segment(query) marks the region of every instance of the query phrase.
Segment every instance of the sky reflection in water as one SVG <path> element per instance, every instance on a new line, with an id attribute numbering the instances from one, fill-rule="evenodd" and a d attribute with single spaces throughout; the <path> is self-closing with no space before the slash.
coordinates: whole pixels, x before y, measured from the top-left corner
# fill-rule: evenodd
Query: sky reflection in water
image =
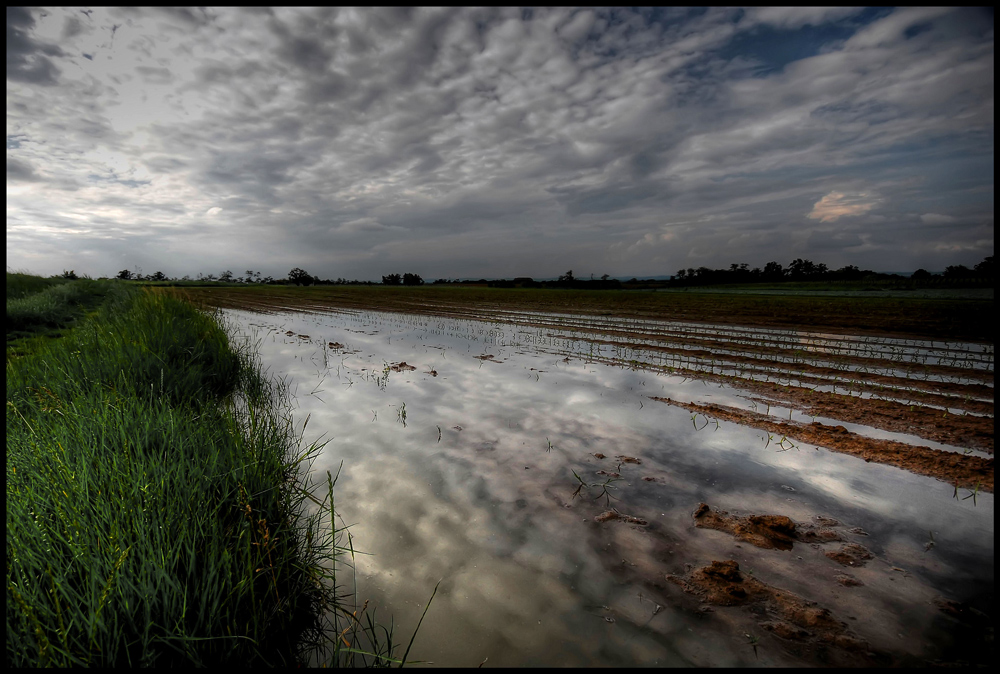
<path id="1" fill-rule="evenodd" d="M 756 624 L 742 609 L 719 609 L 710 615 L 696 613 L 697 600 L 664 580 L 664 576 L 732 557 L 763 581 L 824 605 L 876 648 L 919 655 L 936 643 L 934 597 L 964 600 L 993 586 L 993 495 L 954 499 L 951 485 L 806 445 L 781 452 L 756 430 L 724 422 L 717 425 L 646 396 L 735 404 L 734 390 L 665 374 L 586 362 L 586 353 L 565 360 L 566 343 L 555 343 L 540 330 L 501 324 L 372 312 L 266 315 L 227 311 L 234 327 L 258 342 L 263 365 L 292 385 L 297 426 L 310 414 L 306 440 L 329 440 L 314 468 L 319 474 L 345 464 L 336 490 L 338 513 L 349 523 L 358 551 L 358 600 L 371 599 L 382 619 L 394 618 L 398 638 L 407 641 L 437 580 L 444 579 L 409 657 L 455 666 L 498 665 L 669 665 L 728 666 L 797 663 L 780 648 L 762 648 L 757 660 L 743 635 Z M 866 585 L 848 590 L 832 580 L 843 568 L 807 545 L 797 542 L 792 551 L 760 550 L 720 532 L 694 528 L 691 514 L 700 502 L 741 514 L 782 514 L 804 523 L 821 514 L 869 532 L 864 542 L 877 559 L 848 571 Z M 650 522 L 644 527 L 593 519 L 611 507 Z M 600 486 L 584 486 L 576 499 L 577 475 L 590 485 L 605 483 L 600 471 L 621 473 L 604 495 Z M 417 370 L 385 373 L 385 366 L 402 360 Z M 640 458 L 642 464 L 618 463 L 617 455 Z M 931 531 L 936 547 L 924 550 Z"/>

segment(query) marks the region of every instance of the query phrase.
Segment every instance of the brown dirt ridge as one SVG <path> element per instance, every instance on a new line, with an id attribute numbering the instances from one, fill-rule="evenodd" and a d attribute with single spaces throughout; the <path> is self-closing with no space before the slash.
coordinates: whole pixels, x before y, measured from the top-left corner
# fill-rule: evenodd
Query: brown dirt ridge
<path id="1" fill-rule="evenodd" d="M 833 451 L 854 455 L 866 461 L 890 465 L 947 482 L 958 487 L 975 488 L 990 492 L 994 490 L 994 459 L 932 449 L 925 446 L 916 446 L 896 441 L 870 438 L 849 431 L 843 426 L 831 426 L 816 422 L 809 423 L 778 421 L 767 415 L 732 408 L 712 403 L 706 404 L 688 403 L 653 396 L 652 399 L 713 417 L 759 428 L 773 435 L 823 447 Z"/>

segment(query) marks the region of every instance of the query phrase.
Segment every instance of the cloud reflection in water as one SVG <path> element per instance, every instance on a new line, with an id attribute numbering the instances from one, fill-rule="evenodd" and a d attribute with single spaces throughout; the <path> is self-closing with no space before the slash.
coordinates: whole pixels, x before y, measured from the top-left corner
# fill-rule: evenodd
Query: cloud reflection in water
<path id="1" fill-rule="evenodd" d="M 968 570 L 973 564 L 992 566 L 992 495 L 980 495 L 978 505 L 951 498 L 951 487 L 917 475 L 808 446 L 777 453 L 755 430 L 727 423 L 696 430 L 689 412 L 649 400 L 648 395 L 732 404 L 738 397 L 731 389 L 658 373 L 615 367 L 542 351 L 537 331 L 470 321 L 364 312 L 262 316 L 236 311 L 226 313 L 245 332 L 257 331 L 263 364 L 292 382 L 299 421 L 311 414 L 308 440 L 322 434 L 329 443 L 313 467 L 321 473 L 345 464 L 337 489 L 337 505 L 363 555 L 357 558 L 359 594 L 391 613 L 406 641 L 436 581 L 445 579 L 410 656 L 439 664 L 474 666 L 489 656 L 489 665 L 750 665 L 754 655 L 731 635 L 741 627 L 737 618 L 692 623 L 689 603 L 673 587 L 664 589 L 663 576 L 718 559 L 737 558 L 767 582 L 801 594 L 845 615 L 879 615 L 879 625 L 851 625 L 874 644 L 889 631 L 910 635 L 892 647 L 920 653 L 936 609 L 909 605 L 907 596 L 929 595 L 956 574 L 969 583 L 985 578 Z M 866 544 L 881 559 L 854 574 L 866 577 L 866 592 L 850 594 L 825 579 L 839 569 L 819 552 L 797 544 L 794 554 L 739 547 L 729 535 L 692 527 L 691 513 L 700 501 L 734 512 L 784 514 L 801 523 L 820 513 L 870 532 Z M 650 522 L 647 527 L 593 521 L 610 506 Z M 910 574 L 908 595 L 884 579 L 887 567 L 905 563 Z M 928 529 L 940 540 L 934 559 L 921 554 Z M 386 365 L 403 361 L 417 369 L 384 374 Z M 590 485 L 574 499 L 575 473 Z M 604 497 L 599 486 L 614 472 L 620 473 Z M 639 458 L 642 464 L 618 463 L 619 455 Z M 952 582 L 951 592 L 968 589 Z M 655 602 L 665 607 L 652 617 Z"/>

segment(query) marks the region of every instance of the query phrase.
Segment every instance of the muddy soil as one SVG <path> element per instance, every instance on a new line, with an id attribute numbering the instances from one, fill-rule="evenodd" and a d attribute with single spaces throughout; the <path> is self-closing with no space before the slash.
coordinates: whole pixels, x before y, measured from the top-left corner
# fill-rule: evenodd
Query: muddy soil
<path id="1" fill-rule="evenodd" d="M 846 622 L 840 620 L 827 609 L 786 590 L 771 586 L 742 571 L 735 560 L 713 561 L 706 566 L 695 569 L 683 576 L 667 574 L 666 579 L 711 605 L 753 607 L 759 618 L 758 626 L 783 640 L 813 648 L 824 647 L 838 650 L 837 664 L 858 666 L 878 664 L 887 660 L 888 656 L 873 652 L 868 643 L 851 632 Z M 748 635 L 750 645 L 755 645 L 754 636 Z"/>
<path id="2" fill-rule="evenodd" d="M 714 418 L 731 421 L 765 430 L 776 444 L 781 444 L 782 439 L 790 439 L 857 456 L 865 461 L 892 465 L 915 473 L 932 477 L 965 488 L 994 492 L 994 459 L 961 454 L 912 445 L 896 441 L 871 438 L 847 431 L 846 427 L 825 425 L 819 422 L 805 423 L 791 421 L 779 421 L 770 416 L 711 403 L 707 404 L 687 403 L 664 398 L 651 397 L 656 400 L 687 409 Z"/>

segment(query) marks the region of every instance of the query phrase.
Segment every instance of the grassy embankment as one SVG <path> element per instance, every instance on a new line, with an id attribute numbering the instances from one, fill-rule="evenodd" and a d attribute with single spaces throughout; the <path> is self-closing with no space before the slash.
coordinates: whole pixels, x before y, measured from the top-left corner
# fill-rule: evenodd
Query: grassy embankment
<path id="1" fill-rule="evenodd" d="M 315 501 L 303 480 L 317 444 L 302 450 L 281 407 L 282 391 L 262 374 L 249 345 L 234 349 L 217 319 L 166 293 L 152 293 L 117 282 L 75 281 L 67 283 L 8 273 L 7 432 L 7 666 L 276 665 L 303 663 L 310 648 L 319 646 L 336 664 L 387 664 L 393 655 L 392 632 L 356 619 L 345 607 L 333 572 L 342 532 L 333 528 L 333 480 L 327 475 L 327 500 Z M 54 329 L 64 331 L 59 339 L 30 338 L 34 328 L 52 338 Z M 305 497 L 320 505 L 315 515 L 305 515 Z"/>
<path id="2" fill-rule="evenodd" d="M 934 299 L 895 297 L 825 297 L 794 295 L 736 295 L 729 293 L 695 292 L 626 292 L 609 290 L 506 289 L 498 288 L 429 286 L 411 287 L 367 286 L 324 286 L 308 287 L 236 286 L 186 289 L 187 296 L 206 305 L 227 308 L 275 309 L 285 306 L 340 307 L 457 316 L 494 311 L 537 311 L 686 321 L 910 337 L 955 339 L 994 342 L 993 301 L 976 299 Z"/>

